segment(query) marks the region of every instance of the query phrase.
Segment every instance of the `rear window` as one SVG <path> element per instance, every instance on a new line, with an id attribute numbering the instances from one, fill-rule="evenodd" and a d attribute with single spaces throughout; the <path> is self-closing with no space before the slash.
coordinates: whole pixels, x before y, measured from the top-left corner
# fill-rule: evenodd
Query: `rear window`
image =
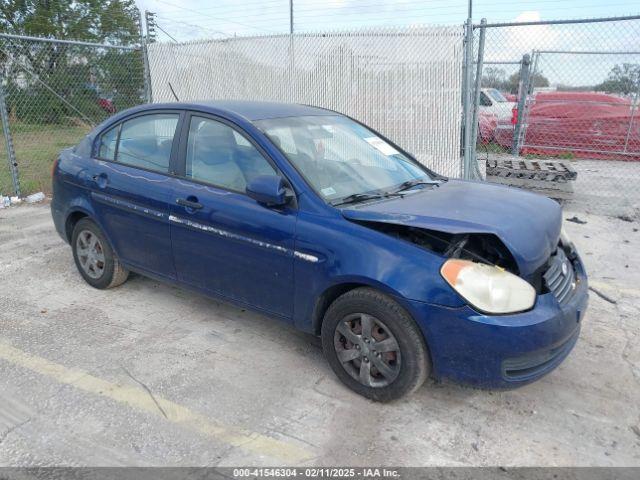
<path id="1" fill-rule="evenodd" d="M 112 128 L 108 131 L 102 135 L 99 148 L 99 158 L 109 160 L 114 160 L 115 158 L 116 145 L 118 134 L 119 129 L 119 125 Z"/>
<path id="2" fill-rule="evenodd" d="M 93 141 L 95 137 L 89 136 L 91 135 L 86 135 L 73 149 L 74 153 L 80 156 L 87 157 L 91 156 Z"/>

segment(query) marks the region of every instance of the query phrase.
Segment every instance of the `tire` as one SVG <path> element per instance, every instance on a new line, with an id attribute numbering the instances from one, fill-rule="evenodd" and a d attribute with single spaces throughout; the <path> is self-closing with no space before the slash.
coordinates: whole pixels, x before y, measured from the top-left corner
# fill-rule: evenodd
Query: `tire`
<path id="1" fill-rule="evenodd" d="M 324 317 L 321 330 L 322 343 L 325 356 L 337 376 L 350 388 L 361 395 L 375 401 L 385 402 L 401 398 L 414 392 L 424 383 L 431 371 L 431 363 L 426 343 L 420 330 L 412 318 L 398 303 L 388 296 L 370 288 L 357 288 L 342 295 L 331 304 Z"/>
<path id="2" fill-rule="evenodd" d="M 79 272 L 87 283 L 96 289 L 106 289 L 118 286 L 127 280 L 129 273 L 120 263 L 116 255 L 102 231 L 90 218 L 82 218 L 74 226 L 71 243 L 74 260 Z"/>

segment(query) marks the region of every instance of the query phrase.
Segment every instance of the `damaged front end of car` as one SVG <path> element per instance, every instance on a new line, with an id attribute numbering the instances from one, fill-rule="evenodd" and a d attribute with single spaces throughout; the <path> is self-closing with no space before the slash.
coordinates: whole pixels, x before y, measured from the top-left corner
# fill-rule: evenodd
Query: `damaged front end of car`
<path id="1" fill-rule="evenodd" d="M 437 222 L 414 217 L 395 218 L 394 222 L 363 218 L 366 214 L 361 211 L 353 214 L 345 212 L 352 222 L 416 246 L 441 258 L 439 275 L 463 299 L 464 307 L 454 307 L 421 301 L 409 301 L 408 305 L 424 332 L 430 347 L 436 378 L 447 378 L 485 388 L 512 388 L 532 381 L 553 370 L 569 353 L 578 339 L 581 320 L 587 307 L 587 283 L 585 271 L 575 247 L 559 227 L 553 241 L 555 248 L 538 248 L 536 257 L 545 256 L 534 263 L 507 246 L 508 239 L 504 242 L 498 231 L 464 232 L 457 225 L 449 230 L 433 228 Z"/>
<path id="2" fill-rule="evenodd" d="M 520 277 L 517 263 L 509 250 L 495 234 L 483 233 L 451 233 L 404 225 L 365 221 L 358 223 L 396 238 L 411 243 L 446 258 L 439 272 L 447 283 L 470 305 L 479 312 L 490 314 L 503 314 L 521 312 L 531 309 L 535 303 L 536 296 L 541 290 L 541 284 L 533 285 Z"/>
<path id="3" fill-rule="evenodd" d="M 473 233 L 451 233 L 405 225 L 376 222 L 358 221 L 359 224 L 411 243 L 445 257 L 473 261 L 497 266 L 514 274 L 519 274 L 517 265 L 513 256 L 501 240 L 495 234 Z"/>

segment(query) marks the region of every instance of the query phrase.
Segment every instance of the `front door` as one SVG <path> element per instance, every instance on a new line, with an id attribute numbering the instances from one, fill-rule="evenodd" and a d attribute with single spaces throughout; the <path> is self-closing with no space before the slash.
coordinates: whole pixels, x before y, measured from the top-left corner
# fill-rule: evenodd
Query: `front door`
<path id="1" fill-rule="evenodd" d="M 182 178 L 173 180 L 173 198 L 170 206 L 173 253 L 178 278 L 188 284 L 287 318 L 292 317 L 293 303 L 293 254 L 296 211 L 293 207 L 269 208 L 258 203 L 245 194 L 246 185 L 254 176 L 279 174 L 263 152 L 238 130 L 220 119 L 192 114 L 187 120 L 180 147 L 180 158 L 184 160 Z"/>

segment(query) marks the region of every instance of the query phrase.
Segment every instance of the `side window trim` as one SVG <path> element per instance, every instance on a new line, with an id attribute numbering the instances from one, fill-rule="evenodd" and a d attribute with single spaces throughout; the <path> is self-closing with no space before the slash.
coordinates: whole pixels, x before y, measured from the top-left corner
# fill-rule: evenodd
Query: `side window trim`
<path id="1" fill-rule="evenodd" d="M 149 110 L 136 113 L 123 118 L 105 128 L 96 137 L 92 146 L 92 153 L 91 157 L 101 161 L 110 162 L 162 175 L 177 176 L 176 167 L 181 164 L 178 157 L 182 131 L 187 113 L 184 109 L 163 109 L 161 110 Z M 172 141 L 172 145 L 167 172 L 163 172 L 142 167 L 119 162 L 117 159 L 119 149 L 122 126 L 124 123 L 139 117 L 148 116 L 158 114 L 178 114 L 178 120 Z M 114 159 L 109 159 L 100 157 L 100 146 L 102 141 L 102 137 L 114 128 L 118 128 L 118 131 L 114 153 Z"/>
<path id="2" fill-rule="evenodd" d="M 122 130 L 122 126 L 124 122 L 120 122 L 117 126 L 117 130 L 116 143 L 114 151 L 114 157 L 112 161 L 117 162 L 119 148 L 121 132 Z"/>
<path id="3" fill-rule="evenodd" d="M 291 182 L 269 154 L 259 145 L 255 141 L 242 127 L 227 119 L 210 113 L 202 112 L 195 110 L 190 110 L 185 112 L 185 116 L 180 133 L 180 143 L 178 157 L 178 169 L 175 175 L 187 181 L 205 185 L 218 189 L 232 192 L 247 196 L 245 192 L 238 191 L 186 176 L 186 164 L 189 132 L 192 117 L 197 117 L 219 122 L 227 126 L 240 135 L 250 143 L 274 170 L 276 174 L 281 176 L 293 191 Z"/>
<path id="4" fill-rule="evenodd" d="M 180 110 L 176 113 L 179 113 L 178 122 L 174 135 L 168 168 L 168 175 L 172 176 L 176 176 L 177 168 L 180 164 L 179 157 L 179 150 L 181 138 L 181 134 L 184 127 L 185 119 L 188 113 L 184 110 Z"/>

